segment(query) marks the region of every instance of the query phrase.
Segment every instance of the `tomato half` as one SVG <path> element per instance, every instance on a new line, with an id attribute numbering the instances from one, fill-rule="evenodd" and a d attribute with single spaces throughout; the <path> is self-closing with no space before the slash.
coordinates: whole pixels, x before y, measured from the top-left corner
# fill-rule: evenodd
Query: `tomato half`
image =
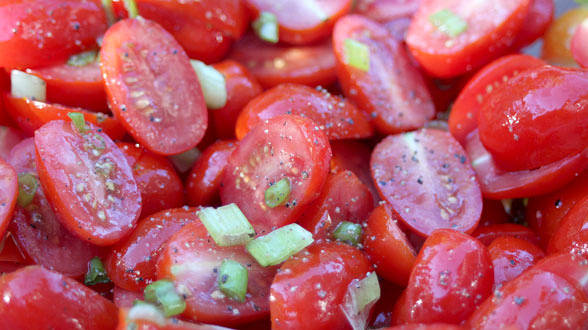
<path id="1" fill-rule="evenodd" d="M 526 240 L 506 236 L 497 238 L 487 247 L 492 261 L 494 272 L 494 287 L 499 287 L 503 284 L 517 277 L 527 269 L 535 264 L 537 261 L 545 256 L 544 252 L 540 248 Z"/>
<path id="2" fill-rule="evenodd" d="M 10 152 L 14 146 L 20 142 L 24 137 L 22 133 L 16 129 L 9 127 L 4 126 L 0 126 L 0 158 L 7 160 L 9 156 Z"/>
<path id="3" fill-rule="evenodd" d="M 11 220 L 12 214 L 17 201 L 18 189 L 18 180 L 17 173 L 11 165 L 1 158 L 0 159 L 0 233 L 0 237 L 3 237 L 6 230 Z"/>
<path id="4" fill-rule="evenodd" d="M 588 274 L 588 254 L 586 249 L 573 249 L 568 252 L 549 255 L 545 258 L 539 261 L 533 268 L 549 272 L 560 276 L 568 281 L 579 289 L 588 297 L 588 283 L 586 274 Z"/>
<path id="5" fill-rule="evenodd" d="M 399 18 L 408 17 L 412 17 L 419 7 L 421 0 L 359 0 L 355 2 L 354 12 L 365 16 L 376 21 L 385 23 Z"/>
<path id="6" fill-rule="evenodd" d="M 338 20 L 333 33 L 333 46 L 337 62 L 337 75 L 346 96 L 370 115 L 378 132 L 388 134 L 420 128 L 434 115 L 435 109 L 421 74 L 413 65 L 401 42 L 390 37 L 387 31 L 381 25 L 361 16 L 351 15 Z M 345 44 L 347 39 L 352 39 L 363 44 L 369 48 L 369 71 L 364 71 L 348 64 Z"/>
<path id="7" fill-rule="evenodd" d="M 333 155 L 331 162 L 331 172 L 336 173 L 345 170 L 352 171 L 359 179 L 370 191 L 372 194 L 374 205 L 381 200 L 378 193 L 371 176 L 370 169 L 367 165 L 369 163 L 372 149 L 367 145 L 358 141 L 350 140 L 340 140 L 338 141 L 330 141 L 331 148 Z"/>
<path id="8" fill-rule="evenodd" d="M 570 49 L 575 60 L 579 65 L 585 68 L 588 67 L 588 51 L 586 50 L 588 47 L 588 19 L 586 19 L 579 24 L 574 33 L 572 38 L 571 43 Z"/>
<path id="9" fill-rule="evenodd" d="M 505 223 L 501 224 L 496 224 L 483 227 L 479 227 L 471 235 L 477 239 L 485 245 L 488 246 L 496 239 L 500 237 L 513 237 L 521 239 L 528 241 L 533 244 L 537 245 L 539 241 L 537 234 L 532 230 L 524 226 L 511 223 Z"/>
<path id="10" fill-rule="evenodd" d="M 105 81 L 108 98 L 113 112 L 135 139 L 149 150 L 159 154 L 169 155 L 183 152 L 194 147 L 203 138 L 207 125 L 207 111 L 199 82 L 186 54 L 174 38 L 159 25 L 149 20 L 140 18 L 123 20 L 110 27 L 105 36 L 100 54 L 101 70 Z"/>
<path id="11" fill-rule="evenodd" d="M 530 8 L 519 32 L 517 34 L 512 49 L 519 49 L 531 44 L 540 37 L 542 37 L 552 22 L 555 9 L 554 0 L 531 0 Z"/>
<path id="12" fill-rule="evenodd" d="M 144 298 L 143 292 L 129 291 L 116 286 L 113 289 L 113 302 L 119 309 L 132 307 L 136 299 L 137 300 L 143 300 Z M 109 277 L 111 276 L 109 271 Z"/>
<path id="13" fill-rule="evenodd" d="M 586 249 L 588 246 L 588 196 L 585 196 L 582 200 L 578 201 L 574 207 L 570 209 L 566 216 L 561 221 L 557 230 L 551 238 L 548 245 L 547 251 L 550 253 L 563 252 L 572 249 Z"/>
<path id="14" fill-rule="evenodd" d="M 316 124 L 308 119 L 292 115 L 281 115 L 262 122 L 246 135 L 229 158 L 221 187 L 221 199 L 224 204 L 236 203 L 259 234 L 267 233 L 278 227 L 294 222 L 309 203 L 318 197 L 327 178 L 331 156 L 331 152 L 327 138 L 323 132 L 315 129 Z M 265 201 L 265 190 L 282 179 L 288 180 L 289 192 L 284 203 L 273 208 L 268 207 Z"/>
<path id="15" fill-rule="evenodd" d="M 72 123 L 56 120 L 45 125 L 35 132 L 35 140 L 37 167 L 40 181 L 48 199 L 58 215 L 59 219 L 66 228 L 79 237 L 96 245 L 110 245 L 117 242 L 133 230 L 141 209 L 141 197 L 131 170 L 123 154 L 109 137 L 90 124 L 86 124 L 86 133 L 80 133 Z"/>
<path id="16" fill-rule="evenodd" d="M 126 330 L 130 329 L 139 330 L 229 330 L 229 328 L 206 324 L 198 324 L 184 321 L 174 318 L 161 320 L 145 313 L 142 314 L 136 310 L 133 313 L 130 306 L 120 309 L 119 310 L 118 323 L 117 330 Z"/>

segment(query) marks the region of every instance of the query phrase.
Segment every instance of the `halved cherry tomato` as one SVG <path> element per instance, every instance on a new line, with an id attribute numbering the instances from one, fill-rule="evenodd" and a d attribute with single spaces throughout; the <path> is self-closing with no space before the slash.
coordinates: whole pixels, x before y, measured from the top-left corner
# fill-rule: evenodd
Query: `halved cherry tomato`
<path id="1" fill-rule="evenodd" d="M 372 268 L 368 260 L 361 251 L 343 243 L 325 242 L 311 245 L 304 251 L 287 260 L 276 275 L 271 286 L 271 297 L 270 304 L 272 329 L 346 329 L 351 327 L 342 311 L 342 304 L 349 284 L 355 279 L 362 280 Z"/>
<path id="2" fill-rule="evenodd" d="M 422 127 L 435 114 L 435 109 L 421 74 L 413 65 L 401 42 L 390 37 L 387 31 L 381 25 L 361 16 L 351 15 L 338 20 L 333 33 L 333 46 L 337 62 L 337 74 L 346 96 L 354 102 L 371 116 L 378 132 L 388 134 L 410 130 Z M 363 44 L 369 48 L 369 71 L 364 71 L 349 65 L 345 49 L 345 44 L 347 39 L 352 39 Z"/>
<path id="3" fill-rule="evenodd" d="M 532 0 L 526 17 L 521 28 L 517 34 L 513 44 L 512 49 L 519 49 L 531 44 L 540 37 L 542 37 L 552 22 L 555 9 L 554 0 Z"/>
<path id="4" fill-rule="evenodd" d="M 423 129 L 419 131 L 389 136 L 377 145 L 373 151 L 370 165 L 373 178 L 381 195 L 409 228 L 422 236 L 429 236 L 435 229 L 449 228 L 471 233 L 478 223 L 482 209 L 482 200 L 479 186 L 475 178 L 475 174 L 463 149 L 449 133 L 433 129 Z"/>
<path id="5" fill-rule="evenodd" d="M 544 40 L 541 53 L 541 58 L 553 65 L 568 66 L 576 66 L 577 64 L 574 60 L 570 47 L 573 35 L 577 27 L 584 19 L 588 18 L 588 8 L 583 6 L 579 6 L 568 11 L 556 19 L 551 25 L 544 35 L 542 40 Z"/>
<path id="6" fill-rule="evenodd" d="M 0 159 L 0 231 L 0 237 L 3 237 L 6 230 L 10 222 L 16 204 L 18 192 L 18 180 L 17 173 L 11 165 L 1 158 Z"/>
<path id="7" fill-rule="evenodd" d="M 528 241 L 533 244 L 538 245 L 539 241 L 537 234 L 529 228 L 524 226 L 511 223 L 504 223 L 502 224 L 496 224 L 483 227 L 478 227 L 472 235 L 474 237 L 484 244 L 484 245 L 489 246 L 496 238 L 501 237 L 513 237 L 521 239 Z"/>
<path id="8" fill-rule="evenodd" d="M 92 330 L 115 329 L 117 321 L 115 317 L 117 310 L 115 305 L 95 292 L 74 280 L 56 272 L 47 270 L 39 266 L 29 266 L 0 277 L 0 294 L 3 298 L 0 302 L 0 329 L 37 329 L 42 328 L 65 329 L 78 328 Z"/>
<path id="9" fill-rule="evenodd" d="M 585 68 L 588 67 L 588 50 L 587 52 L 588 44 L 588 19 L 586 19 L 579 24 L 574 33 L 572 38 L 571 43 L 570 49 L 575 60 L 579 65 Z"/>
<path id="10" fill-rule="evenodd" d="M 467 137 L 469 133 L 478 127 L 478 121 L 479 113 L 483 100 L 487 98 L 492 98 L 494 94 L 498 93 L 496 89 L 510 79 L 524 71 L 544 66 L 545 62 L 532 56 L 520 54 L 516 54 L 502 57 L 492 62 L 481 69 L 469 80 L 467 84 L 462 90 L 452 106 L 448 121 L 451 134 L 464 146 Z"/>
<path id="11" fill-rule="evenodd" d="M 406 236 L 398 226 L 398 216 L 385 203 L 375 208 L 369 217 L 363 238 L 363 245 L 366 253 L 370 259 L 376 266 L 376 271 L 378 275 L 390 281 L 399 285 L 405 286 L 408 282 L 410 274 L 416 259 L 416 252 L 408 241 Z"/>
<path id="12" fill-rule="evenodd" d="M 390 35 L 400 41 L 405 42 L 406 34 L 411 22 L 411 18 L 407 17 L 402 17 L 389 21 L 382 24 L 386 28 Z"/>
<path id="13" fill-rule="evenodd" d="M 53 120 L 62 120 L 69 121 L 68 113 L 82 113 L 85 120 L 92 123 L 100 128 L 113 139 L 121 139 L 126 133 L 124 128 L 117 119 L 102 113 L 91 112 L 80 108 L 71 108 L 60 105 L 31 100 L 26 98 L 16 98 L 5 92 L 4 97 L 4 102 L 7 110 L 12 116 L 22 130 L 28 134 L 33 135 L 35 131 L 45 124 Z"/>
<path id="14" fill-rule="evenodd" d="M 229 158 L 221 187 L 221 199 L 223 204 L 236 203 L 251 223 L 258 234 L 264 234 L 278 227 L 294 222 L 309 203 L 319 196 L 328 174 L 331 152 L 327 138 L 323 132 L 315 129 L 316 124 L 308 119 L 292 115 L 279 115 L 261 123 L 246 135 Z M 268 207 L 265 200 L 265 190 L 282 179 L 288 180 L 289 192 L 284 203 L 273 208 Z"/>
<path id="15" fill-rule="evenodd" d="M 126 157 L 128 164 L 131 168 L 140 193 L 142 202 L 141 217 L 147 216 L 159 211 L 167 209 L 181 207 L 184 203 L 184 188 L 181 180 L 170 161 L 163 157 L 152 153 L 137 144 L 120 142 L 116 144 Z"/>
<path id="16" fill-rule="evenodd" d="M 517 277 L 527 269 L 535 264 L 537 261 L 545 256 L 544 252 L 540 248 L 526 240 L 507 236 L 503 236 L 493 240 L 488 249 L 492 261 L 494 272 L 494 287 L 499 287 L 503 284 Z"/>
<path id="17" fill-rule="evenodd" d="M 491 293 L 493 282 L 492 262 L 485 246 L 470 236 L 457 231 L 446 229 L 442 229 L 434 232 L 426 241 L 418 255 L 406 289 L 395 307 L 394 324 L 413 323 L 425 323 L 444 322 L 454 324 L 459 324 L 466 319 Z"/>
<path id="18" fill-rule="evenodd" d="M 223 75 L 226 83 L 227 97 L 227 104 L 222 108 L 213 110 L 209 110 L 210 125 L 214 131 L 216 138 L 221 139 L 235 139 L 235 127 L 239 114 L 249 101 L 254 98 L 262 92 L 262 88 L 253 75 L 244 66 L 233 60 L 226 60 L 222 62 L 214 64 L 213 67 Z"/>
<path id="19" fill-rule="evenodd" d="M 321 88 L 313 89 L 304 85 L 288 84 L 283 84 L 266 91 L 249 102 L 239 115 L 236 125 L 236 133 L 237 139 L 241 139 L 254 127 L 263 121 L 279 115 L 292 114 L 308 118 L 314 121 L 318 129 L 323 130 L 330 140 L 367 138 L 373 136 L 373 130 L 366 115 L 344 98 L 332 95 L 326 90 Z"/>
<path id="20" fill-rule="evenodd" d="M 256 18 L 260 12 L 270 12 L 276 16 L 279 27 L 279 39 L 284 42 L 298 45 L 307 44 L 324 39 L 329 35 L 336 21 L 351 10 L 352 0 L 324 0 L 320 1 L 310 0 L 283 0 L 278 2 L 271 0 L 246 0 L 253 12 Z"/>
<path id="21" fill-rule="evenodd" d="M 126 330 L 130 329 L 137 330 L 231 330 L 228 328 L 206 324 L 198 324 L 179 320 L 175 318 L 162 320 L 156 319 L 147 315 L 142 315 L 138 313 L 130 316 L 130 306 L 120 309 L 119 310 L 118 323 L 117 330 Z"/>
<path id="22" fill-rule="evenodd" d="M 113 289 L 113 302 L 119 309 L 132 307 L 136 299 L 137 300 L 143 300 L 144 296 L 143 292 L 129 291 L 116 286 Z M 110 277 L 110 272 L 109 275 Z"/>
<path id="23" fill-rule="evenodd" d="M 63 225 L 75 235 L 96 245 L 112 245 L 131 232 L 136 224 L 141 208 L 141 197 L 131 170 L 123 154 L 109 137 L 90 124 L 86 124 L 86 131 L 83 133 L 77 130 L 73 123 L 57 120 L 45 125 L 35 132 L 35 140 L 37 167 L 40 181 L 46 195 Z"/>
<path id="24" fill-rule="evenodd" d="M 105 262 L 105 267 L 110 278 L 117 286 L 127 290 L 140 291 L 156 279 L 156 265 L 158 257 L 162 249 L 162 245 L 174 234 L 187 224 L 198 220 L 196 213 L 197 209 L 187 207 L 162 211 L 145 218 L 140 221 L 137 227 L 125 241 L 114 246 L 110 252 Z"/>
<path id="25" fill-rule="evenodd" d="M 0 158 L 7 160 L 11 150 L 17 144 L 24 138 L 23 134 L 19 131 L 13 128 L 4 126 L 0 126 Z"/>
<path id="26" fill-rule="evenodd" d="M 307 85 L 312 87 L 320 85 L 326 86 L 336 81 L 335 66 L 335 58 L 330 41 L 308 46 L 294 46 L 290 47 L 265 43 L 250 33 L 236 42 L 229 57 L 245 65 L 265 88 L 270 88 L 282 83 L 295 83 Z"/>
<path id="27" fill-rule="evenodd" d="M 568 213 L 562 219 L 557 230 L 551 238 L 548 245 L 547 252 L 550 253 L 563 252 L 572 249 L 584 249 L 588 248 L 588 196 L 587 196 L 576 203 L 574 207 L 570 209 Z"/>
<path id="28" fill-rule="evenodd" d="M 457 325 L 442 323 L 433 323 L 429 324 L 410 324 L 398 325 L 393 327 L 389 327 L 381 330 L 463 330 L 463 327 Z"/>
<path id="29" fill-rule="evenodd" d="M 350 140 L 341 140 L 337 141 L 330 141 L 331 148 L 333 155 L 331 162 L 331 173 L 335 173 L 346 170 L 352 171 L 359 179 L 369 189 L 372 194 L 374 205 L 381 200 L 378 193 L 371 176 L 370 169 L 366 164 L 369 164 L 371 153 L 370 147 L 365 144 L 358 141 Z"/>
<path id="30" fill-rule="evenodd" d="M 484 199 L 482 213 L 480 218 L 479 227 L 488 226 L 494 224 L 499 224 L 507 222 L 511 217 L 507 214 L 501 201 L 496 200 Z"/>
<path id="31" fill-rule="evenodd" d="M 501 169 L 512 171 L 534 169 L 583 151 L 588 145 L 588 73 L 577 70 L 570 70 L 549 66 L 546 66 L 526 71 L 502 84 L 493 96 L 483 100 L 480 110 L 478 127 L 480 139 Z"/>
<path id="32" fill-rule="evenodd" d="M 111 27 L 104 37 L 103 45 L 100 53 L 101 69 L 105 81 L 108 98 L 113 112 L 135 139 L 149 150 L 159 154 L 169 155 L 183 152 L 194 147 L 203 138 L 207 125 L 207 111 L 199 82 L 186 54 L 174 38 L 159 25 L 146 19 L 139 18 L 120 21 Z"/>
<path id="33" fill-rule="evenodd" d="M 28 68 L 44 66 L 62 62 L 72 55 L 95 45 L 96 39 L 107 29 L 105 14 L 99 1 L 90 0 L 86 1 L 60 0 L 37 0 L 31 1 L 16 0 L 12 1 L 4 1 L 0 6 L 0 20 L 3 26 L 0 47 L 0 67 L 9 68 Z"/>
<path id="34" fill-rule="evenodd" d="M 531 0 L 503 0 L 490 2 L 484 1 L 470 2 L 462 0 L 431 0 L 423 3 L 415 15 L 412 22 L 407 35 L 407 43 L 411 52 L 424 69 L 434 76 L 447 78 L 457 76 L 476 69 L 507 52 L 514 43 L 516 35 L 521 29 L 529 11 Z M 447 34 L 434 25 L 431 17 L 443 10 L 449 11 L 465 24 L 465 29 L 455 35 Z"/>
<path id="35" fill-rule="evenodd" d="M 550 255 L 538 262 L 533 268 L 553 273 L 565 279 L 582 291 L 588 298 L 588 283 L 587 279 L 588 269 L 588 254 L 586 249 L 579 248 L 581 249 L 573 249 L 568 252 Z"/>
<path id="36" fill-rule="evenodd" d="M 188 319 L 224 325 L 233 325 L 244 324 L 267 316 L 269 312 L 270 296 L 270 286 L 277 267 L 263 268 L 248 254 L 243 246 L 220 247 L 215 244 L 200 221 L 195 221 L 186 225 L 174 235 L 170 239 L 161 252 L 157 266 L 157 274 L 159 279 L 171 279 L 179 290 L 186 298 L 186 309 L 182 315 Z M 248 283 L 247 294 L 245 302 L 241 302 L 231 299 L 220 292 L 218 285 L 218 269 L 224 259 L 230 259 L 238 262 L 248 269 Z"/>
<path id="37" fill-rule="evenodd" d="M 421 0 L 359 0 L 355 2 L 354 12 L 376 21 L 386 23 L 399 18 L 412 17 L 419 7 Z"/>
<path id="38" fill-rule="evenodd" d="M 16 239 L 23 251 L 36 263 L 51 270 L 57 271 L 67 276 L 78 277 L 86 273 L 89 261 L 94 257 L 99 257 L 103 255 L 103 251 L 97 247 L 71 234 L 60 222 L 53 210 L 42 188 L 38 186 L 35 191 L 33 199 L 29 205 L 23 206 L 17 205 L 12 222 L 9 227 L 12 234 Z M 35 157 L 35 149 L 34 142 L 31 138 L 23 141 L 13 148 L 9 161 L 19 175 L 31 175 L 38 181 Z"/>

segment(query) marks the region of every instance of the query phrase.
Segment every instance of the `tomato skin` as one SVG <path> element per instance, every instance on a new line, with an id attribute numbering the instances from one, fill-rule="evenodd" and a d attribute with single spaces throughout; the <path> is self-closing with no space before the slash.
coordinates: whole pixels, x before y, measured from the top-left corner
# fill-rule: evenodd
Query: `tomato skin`
<path id="1" fill-rule="evenodd" d="M 478 71 L 468 82 L 459 94 L 452 107 L 448 121 L 451 134 L 463 145 L 471 132 L 478 127 L 478 121 L 479 113 L 483 99 L 490 98 L 496 93 L 496 89 L 506 81 L 524 71 L 544 66 L 545 62 L 532 56 L 520 54 L 515 54 L 502 57 L 488 64 Z"/>
<path id="2" fill-rule="evenodd" d="M 555 9 L 554 0 L 531 0 L 530 7 L 524 22 L 521 28 L 517 34 L 513 44 L 512 49 L 519 49 L 531 44 L 539 38 L 543 36 L 551 24 L 552 23 Z"/>
<path id="3" fill-rule="evenodd" d="M 553 65 L 566 66 L 577 66 L 570 49 L 571 42 L 575 29 L 584 19 L 588 18 L 588 8 L 583 6 L 579 6 L 568 11 L 559 17 L 553 22 L 544 35 L 543 40 L 544 40 L 541 53 L 541 58 Z"/>
<path id="4" fill-rule="evenodd" d="M 72 123 L 56 120 L 48 123 L 35 132 L 35 143 L 37 168 L 41 185 L 62 224 L 75 235 L 96 245 L 112 245 L 130 233 L 136 224 L 141 208 L 141 197 L 131 170 L 123 154 L 107 135 L 101 132 L 94 126 L 87 122 L 88 132 L 83 136 L 78 132 Z M 115 185 L 112 189 L 106 187 L 107 180 Z M 95 143 L 101 143 L 104 149 L 97 149 Z M 98 151 L 98 156 L 94 155 L 91 150 Z M 55 150 L 61 150 L 58 155 Z"/>
<path id="5" fill-rule="evenodd" d="M 246 135 L 229 158 L 222 182 L 220 195 L 223 204 L 236 203 L 255 229 L 258 234 L 264 234 L 275 228 L 294 222 L 309 203 L 318 197 L 327 178 L 331 156 L 331 152 L 327 138 L 323 132 L 315 129 L 315 124 L 308 119 L 292 115 L 281 115 L 262 122 Z M 286 203 L 273 208 L 268 208 L 265 203 L 265 191 L 272 184 L 284 178 L 289 179 L 291 190 Z"/>
<path id="6" fill-rule="evenodd" d="M 584 68 L 588 67 L 588 53 L 586 50 L 588 43 L 588 20 L 585 20 L 580 23 L 573 35 L 571 42 L 571 51 L 573 56 L 575 60 L 580 66 Z"/>
<path id="7" fill-rule="evenodd" d="M 512 171 L 532 169 L 554 162 L 583 151 L 588 145 L 588 118 L 586 114 L 588 107 L 588 74 L 578 70 L 570 70 L 549 66 L 545 66 L 537 69 L 527 71 L 508 81 L 490 98 L 485 99 L 481 106 L 478 126 L 480 139 L 499 167 L 505 170 Z"/>
<path id="8" fill-rule="evenodd" d="M 409 228 L 425 238 L 438 228 L 450 228 L 470 233 L 474 230 L 479 220 L 482 209 L 481 193 L 473 171 L 462 147 L 449 133 L 433 129 L 422 129 L 418 131 L 389 136 L 380 142 L 374 149 L 370 163 L 372 176 L 381 195 Z"/>
<path id="9" fill-rule="evenodd" d="M 149 317 L 141 318 L 140 316 L 136 319 L 130 319 L 128 315 L 129 314 L 130 306 L 125 308 L 119 309 L 117 330 L 126 330 L 130 329 L 141 330 L 229 330 L 229 328 L 219 326 L 204 324 L 199 324 L 187 322 L 173 318 L 174 319 L 165 319 L 163 323 L 150 320 Z"/>
<path id="10" fill-rule="evenodd" d="M 584 295 L 588 297 L 588 283 L 586 280 L 586 275 L 588 272 L 588 255 L 585 249 L 573 249 L 568 252 L 548 255 L 548 256 L 538 262 L 532 269 L 536 269 L 546 271 L 552 273 L 565 279 L 575 286 L 580 290 L 584 292 Z"/>
<path id="11" fill-rule="evenodd" d="M 400 325 L 383 329 L 384 330 L 458 330 L 463 329 L 463 327 L 456 325 L 441 323 L 434 323 L 430 324 L 410 324 Z"/>
<path id="12" fill-rule="evenodd" d="M 207 111 L 199 82 L 186 54 L 174 38 L 159 25 L 146 19 L 139 18 L 122 20 L 110 27 L 104 37 L 103 45 L 100 53 L 101 71 L 105 81 L 107 96 L 113 112 L 133 137 L 149 150 L 158 154 L 168 155 L 180 153 L 192 148 L 198 144 L 204 135 L 208 121 Z"/>
<path id="13" fill-rule="evenodd" d="M 107 28 L 105 15 L 99 1 L 45 0 L 37 0 L 31 1 L 17 0 L 3 2 L 0 6 L 0 20 L 3 24 L 0 46 L 0 67 L 9 68 L 29 68 L 45 66 L 62 62 L 72 55 L 95 45 L 97 39 Z"/>
<path id="14" fill-rule="evenodd" d="M 143 292 L 139 292 L 129 291 L 121 288 L 117 286 L 114 286 L 113 291 L 113 301 L 116 306 L 120 309 L 125 308 L 131 308 L 135 300 L 143 300 L 144 298 Z M 112 273 L 107 271 L 110 278 Z"/>
<path id="15" fill-rule="evenodd" d="M 471 236 L 449 229 L 441 229 L 434 232 L 426 241 L 419 253 L 409 279 L 408 285 L 402 297 L 396 305 L 394 316 L 394 324 L 413 323 L 426 323 L 443 322 L 453 324 L 459 324 L 466 319 L 491 293 L 493 282 L 492 262 L 485 246 Z"/>
<path id="16" fill-rule="evenodd" d="M 9 297 L 0 301 L 0 326 L 4 329 L 33 329 L 46 328 L 63 329 L 80 327 L 84 329 L 115 329 L 117 321 L 113 316 L 118 312 L 114 304 L 93 291 L 74 280 L 55 272 L 47 270 L 39 266 L 29 266 L 0 277 L 0 292 L 3 297 Z M 34 317 L 30 316 L 34 310 Z"/>
<path id="17" fill-rule="evenodd" d="M 539 241 L 537 234 L 527 227 L 520 225 L 509 223 L 504 223 L 502 224 L 495 224 L 483 227 L 479 227 L 472 234 L 472 236 L 479 240 L 483 245 L 489 246 L 497 237 L 513 237 L 525 240 L 535 245 L 538 245 Z"/>
<path id="18" fill-rule="evenodd" d="M 0 238 L 3 237 L 6 230 L 10 222 L 16 203 L 18 192 L 18 180 L 17 173 L 11 165 L 1 158 L 0 159 L 0 234 Z"/>
<path id="19" fill-rule="evenodd" d="M 526 240 L 505 236 L 497 238 L 487 247 L 492 261 L 494 272 L 494 287 L 498 287 L 504 283 L 514 279 L 545 256 L 544 252 L 540 248 Z"/>
<path id="20" fill-rule="evenodd" d="M 420 4 L 421 0 L 357 0 L 353 11 L 376 21 L 384 23 L 392 21 L 396 19 L 408 17 L 409 19 L 416 12 Z"/>
<path id="21" fill-rule="evenodd" d="M 423 3 L 415 14 L 406 38 L 407 44 L 413 56 L 430 75 L 442 78 L 451 78 L 476 69 L 507 52 L 512 45 L 526 18 L 530 5 L 530 0 L 486 2 L 477 3 L 474 11 L 462 0 L 432 0 Z M 467 23 L 467 27 L 465 31 L 454 38 L 450 37 L 439 31 L 431 22 L 429 17 L 441 9 L 448 9 Z"/>
<path id="22" fill-rule="evenodd" d="M 276 275 L 271 286 L 271 297 L 270 304 L 272 329 L 346 329 L 351 328 L 340 307 L 342 303 L 350 282 L 355 279 L 363 279 L 371 269 L 370 263 L 360 250 L 342 243 L 330 242 L 322 242 L 310 246 L 304 251 L 287 260 Z M 298 288 L 293 291 L 291 287 Z"/>
<path id="23" fill-rule="evenodd" d="M 11 150 L 17 144 L 22 141 L 24 137 L 22 133 L 18 130 L 13 128 L 4 126 L 0 126 L 0 159 L 7 160 Z"/>
<path id="24" fill-rule="evenodd" d="M 574 207 L 570 209 L 568 213 L 562 219 L 557 230 L 548 242 L 547 252 L 550 253 L 563 252 L 572 249 L 581 249 L 588 246 L 588 194 L 582 200 L 578 201 Z"/>
<path id="25" fill-rule="evenodd" d="M 261 94 L 249 102 L 240 113 L 236 125 L 236 137 L 240 140 L 254 127 L 264 120 L 283 114 L 293 114 L 312 119 L 319 129 L 323 130 L 330 140 L 370 138 L 373 134 L 373 130 L 366 116 L 350 102 L 343 98 L 331 94 L 325 89 L 313 89 L 304 85 L 288 84 L 281 84 Z"/>
<path id="26" fill-rule="evenodd" d="M 387 31 L 379 24 L 361 16 L 355 15 L 350 15 L 338 20 L 333 33 L 333 47 L 337 61 L 337 75 L 343 88 L 344 94 L 370 116 L 377 131 L 384 134 L 389 134 L 421 128 L 435 114 L 435 108 L 420 72 L 414 67 L 401 42 L 390 37 Z M 348 37 L 360 42 L 370 48 L 370 69 L 366 72 L 347 64 L 347 57 L 344 44 Z"/>
<path id="27" fill-rule="evenodd" d="M 365 251 L 369 258 L 376 266 L 376 271 L 378 275 L 398 285 L 406 286 L 408 282 L 410 274 L 416 259 L 416 253 L 414 249 L 408 241 L 406 236 L 398 226 L 398 217 L 385 203 L 374 209 L 369 217 L 363 238 L 363 244 Z"/>

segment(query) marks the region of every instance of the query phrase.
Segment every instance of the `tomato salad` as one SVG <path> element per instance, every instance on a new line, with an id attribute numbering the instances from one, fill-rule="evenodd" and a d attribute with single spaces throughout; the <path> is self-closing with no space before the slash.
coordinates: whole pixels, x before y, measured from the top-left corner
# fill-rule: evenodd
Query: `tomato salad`
<path id="1" fill-rule="evenodd" d="M 0 280 L 0 329 L 456 329 L 588 329 L 588 8 L 585 0 L 563 13 L 553 0 L 198 0 L 4 0 L 0 5 Z"/>

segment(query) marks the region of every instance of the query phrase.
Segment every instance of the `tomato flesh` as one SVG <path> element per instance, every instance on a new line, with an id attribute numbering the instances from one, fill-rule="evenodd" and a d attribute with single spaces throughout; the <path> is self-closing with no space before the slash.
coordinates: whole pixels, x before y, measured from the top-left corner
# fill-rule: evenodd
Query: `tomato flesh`
<path id="1" fill-rule="evenodd" d="M 498 237 L 487 247 L 493 264 L 494 274 L 494 286 L 497 287 L 517 277 L 527 269 L 532 266 L 540 259 L 544 257 L 545 253 L 535 245 L 528 241 L 512 237 Z"/>
<path id="2" fill-rule="evenodd" d="M 2 187 L 0 195 L 0 237 L 3 236 L 10 222 L 16 204 L 18 192 L 18 180 L 17 173 L 11 165 L 1 158 L 0 159 L 0 187 Z"/>

